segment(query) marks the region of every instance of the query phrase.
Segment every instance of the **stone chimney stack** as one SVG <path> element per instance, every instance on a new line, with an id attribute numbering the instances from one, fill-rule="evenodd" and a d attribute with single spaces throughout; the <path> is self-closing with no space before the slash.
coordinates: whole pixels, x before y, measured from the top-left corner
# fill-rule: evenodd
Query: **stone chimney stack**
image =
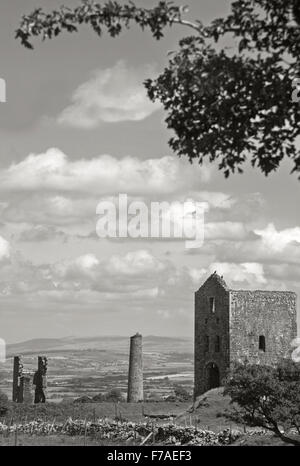
<path id="1" fill-rule="evenodd" d="M 35 372 L 33 380 L 33 384 L 35 385 L 35 396 L 34 403 L 45 403 L 46 401 L 47 376 L 47 364 L 48 366 L 47 358 L 44 356 L 38 356 L 38 370 Z"/>
<path id="2" fill-rule="evenodd" d="M 130 338 L 130 349 L 129 364 L 128 387 L 127 402 L 136 402 L 143 401 L 143 373 L 142 350 L 142 334 L 137 333 Z"/>
<path id="3" fill-rule="evenodd" d="M 22 384 L 23 367 L 22 360 L 20 356 L 15 356 L 14 358 L 13 373 L 13 380 L 12 397 L 12 401 L 17 402 L 22 402 L 23 400 L 23 382 Z"/>
<path id="4" fill-rule="evenodd" d="M 23 403 L 30 404 L 32 404 L 33 400 L 32 391 L 32 377 L 31 373 L 27 372 L 29 373 L 24 373 L 23 378 L 22 376 L 23 394 Z"/>

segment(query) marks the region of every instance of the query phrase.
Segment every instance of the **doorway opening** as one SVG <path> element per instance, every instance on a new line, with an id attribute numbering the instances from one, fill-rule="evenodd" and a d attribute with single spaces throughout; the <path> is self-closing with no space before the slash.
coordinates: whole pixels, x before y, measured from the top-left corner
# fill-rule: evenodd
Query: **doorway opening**
<path id="1" fill-rule="evenodd" d="M 209 363 L 206 368 L 206 374 L 207 386 L 207 390 L 221 386 L 220 385 L 220 375 L 218 366 L 214 363 Z"/>

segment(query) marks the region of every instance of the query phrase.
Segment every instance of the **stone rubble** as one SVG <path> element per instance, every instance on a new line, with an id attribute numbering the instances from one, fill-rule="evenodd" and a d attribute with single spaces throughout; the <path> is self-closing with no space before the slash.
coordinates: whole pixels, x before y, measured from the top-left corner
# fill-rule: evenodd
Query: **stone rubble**
<path id="1" fill-rule="evenodd" d="M 141 423 L 114 421 L 106 418 L 99 419 L 95 422 L 69 418 L 65 423 L 47 422 L 40 420 L 31 421 L 24 424 L 18 424 L 8 425 L 4 423 L 0 423 L 0 434 L 7 435 L 15 432 L 33 435 L 40 435 L 63 434 L 72 436 L 83 435 L 93 435 L 97 434 L 102 439 L 117 440 L 139 444 L 153 431 L 153 427 L 152 423 Z M 202 430 L 193 426 L 188 427 L 167 423 L 155 427 L 154 432 L 156 444 L 174 445 L 229 445 L 243 435 L 242 431 L 236 430 L 225 429 L 217 433 L 207 430 Z M 260 429 L 255 429 L 246 433 L 249 435 L 268 435 L 269 433 Z M 151 443 L 152 439 L 148 441 Z"/>

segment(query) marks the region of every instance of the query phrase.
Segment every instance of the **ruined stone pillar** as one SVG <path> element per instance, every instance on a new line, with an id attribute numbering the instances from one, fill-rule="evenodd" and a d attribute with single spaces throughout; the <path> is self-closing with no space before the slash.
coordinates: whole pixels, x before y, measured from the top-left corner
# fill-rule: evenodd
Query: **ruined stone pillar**
<path id="1" fill-rule="evenodd" d="M 15 356 L 14 358 L 13 373 L 13 383 L 12 396 L 12 400 L 15 402 L 19 402 L 19 403 L 23 401 L 23 385 L 22 381 L 23 367 L 22 360 L 20 356 Z"/>
<path id="2" fill-rule="evenodd" d="M 136 402 L 143 401 L 143 373 L 142 350 L 142 334 L 137 333 L 130 338 L 130 349 L 129 364 L 128 387 L 127 402 Z"/>
<path id="3" fill-rule="evenodd" d="M 47 369 L 47 358 L 44 356 L 38 356 L 38 370 L 42 372 L 45 376 L 46 375 Z"/>
<path id="4" fill-rule="evenodd" d="M 47 377 L 47 358 L 39 355 L 38 360 L 38 368 L 34 375 L 33 380 L 33 385 L 35 385 L 35 396 L 34 403 L 44 403 L 46 400 Z"/>
<path id="5" fill-rule="evenodd" d="M 24 379 L 23 374 L 19 379 L 19 384 L 18 391 L 17 402 L 19 403 L 23 403 L 24 389 Z"/>
<path id="6" fill-rule="evenodd" d="M 27 373 L 28 374 L 24 374 L 22 378 L 23 390 L 23 402 L 27 404 L 32 404 L 33 399 L 32 392 L 32 378 L 31 374 Z"/>

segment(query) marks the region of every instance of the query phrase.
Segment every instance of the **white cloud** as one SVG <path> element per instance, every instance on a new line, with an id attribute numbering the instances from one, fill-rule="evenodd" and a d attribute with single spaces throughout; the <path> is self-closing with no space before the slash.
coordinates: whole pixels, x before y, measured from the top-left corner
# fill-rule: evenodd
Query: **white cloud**
<path id="1" fill-rule="evenodd" d="M 236 263 L 218 262 L 213 262 L 206 268 L 199 269 L 191 267 L 188 268 L 188 273 L 192 280 L 193 284 L 197 287 L 201 286 L 208 276 L 216 271 L 220 275 L 224 277 L 224 279 L 229 287 L 234 289 L 243 288 L 247 289 L 258 288 L 265 288 L 268 283 L 265 277 L 264 268 L 262 264 L 253 262 L 237 264 Z"/>
<path id="2" fill-rule="evenodd" d="M 264 269 L 262 264 L 253 262 L 237 264 L 233 263 L 225 263 L 215 262 L 209 266 L 209 270 L 212 274 L 216 270 L 219 275 L 225 275 L 226 281 L 236 283 L 245 283 L 251 286 L 257 286 L 257 284 L 262 285 L 268 283 L 264 275 Z"/>
<path id="3" fill-rule="evenodd" d="M 145 66 L 133 69 L 127 67 L 123 61 L 119 61 L 114 67 L 103 70 L 98 70 L 94 72 L 92 77 L 86 82 L 82 84 L 76 89 L 71 98 L 72 102 L 68 107 L 64 109 L 57 119 L 59 124 L 88 129 L 95 128 L 102 122 L 136 121 L 145 119 L 159 108 L 158 103 L 152 103 L 147 96 L 146 91 L 143 85 L 144 80 L 152 76 L 154 72 L 153 67 L 149 66 Z"/>
<path id="4" fill-rule="evenodd" d="M 38 242 L 49 241 L 57 239 L 60 239 L 67 242 L 68 236 L 64 232 L 59 230 L 52 225 L 31 225 L 22 229 L 18 236 L 18 240 L 24 242 L 33 242 L 37 243 Z"/>
<path id="5" fill-rule="evenodd" d="M 68 260 L 59 262 L 53 265 L 49 274 L 49 276 L 53 276 L 55 282 L 57 278 L 62 279 L 74 280 L 75 282 L 79 280 L 88 278 L 89 279 L 95 280 L 97 276 L 99 271 L 97 269 L 99 265 L 99 261 L 94 254 L 86 254 L 76 258 L 73 260 Z"/>
<path id="6" fill-rule="evenodd" d="M 0 261 L 4 261 L 10 257 L 10 245 L 8 241 L 1 236 L 0 237 Z"/>
<path id="7" fill-rule="evenodd" d="M 120 293 L 124 293 L 129 294 L 132 298 L 142 296 L 155 297 L 158 293 L 157 289 L 163 283 L 162 278 L 163 274 L 168 275 L 170 268 L 167 262 L 160 261 L 156 258 L 147 250 L 137 250 L 121 255 L 113 255 L 107 260 L 100 261 L 95 255 L 90 253 L 82 255 L 73 259 L 65 260 L 41 267 L 41 277 L 49 282 L 55 292 L 60 289 L 68 291 L 73 289 L 76 292 L 87 290 L 109 293 L 110 299 L 117 299 Z M 42 280 L 40 284 L 44 287 Z"/>
<path id="8" fill-rule="evenodd" d="M 49 193 L 27 193 L 25 194 L 21 192 L 14 196 L 8 206 L 3 210 L 2 215 L 3 220 L 12 224 L 16 224 L 20 223 L 34 225 L 49 225 L 54 227 L 68 225 L 77 225 L 78 232 L 80 232 L 80 226 L 87 222 L 90 228 L 94 225 L 95 207 L 98 202 L 97 197 L 89 197 L 83 196 L 79 199 L 75 194 L 73 198 Z M 31 237 L 35 236 L 39 233 L 36 231 L 29 234 Z"/>
<path id="9" fill-rule="evenodd" d="M 204 268 L 199 269 L 191 267 L 189 268 L 188 269 L 188 273 L 190 276 L 194 284 L 199 286 L 199 285 L 204 278 L 207 273 L 207 270 Z"/>
<path id="10" fill-rule="evenodd" d="M 247 237 L 249 233 L 247 227 L 244 223 L 238 222 L 233 222 L 227 221 L 229 222 L 217 222 L 205 223 L 205 238 L 210 240 L 215 239 L 222 239 L 241 240 Z"/>
<path id="11" fill-rule="evenodd" d="M 295 242 L 300 244 L 300 227 L 296 227 L 282 230 L 281 231 L 277 231 L 273 223 L 270 223 L 265 229 L 261 230 L 253 230 L 256 234 L 262 237 L 263 244 L 264 244 L 274 251 L 280 252 L 284 250 L 288 244 Z"/>
<path id="12" fill-rule="evenodd" d="M 246 262 L 239 264 L 227 262 L 207 261 L 200 268 L 179 265 L 175 266 L 169 259 L 156 256 L 149 250 L 142 249 L 111 256 L 106 260 L 93 253 L 87 253 L 69 259 L 41 265 L 35 265 L 17 255 L 0 269 L 0 296 L 8 306 L 24 301 L 32 309 L 42 309 L 64 315 L 71 313 L 96 313 L 117 313 L 120 319 L 132 313 L 147 314 L 152 310 L 154 315 L 163 316 L 167 319 L 182 318 L 183 322 L 192 317 L 193 301 L 193 293 L 214 270 L 223 276 L 229 287 L 236 289 L 283 289 L 292 288 L 283 282 L 289 279 L 289 267 L 282 268 L 282 273 L 258 262 Z"/>
<path id="13" fill-rule="evenodd" d="M 112 274 L 133 275 L 138 275 L 142 273 L 149 273 L 157 272 L 161 271 L 165 269 L 165 265 L 160 261 L 155 258 L 149 251 L 145 250 L 138 250 L 133 252 L 129 252 L 123 256 L 117 256 L 115 255 L 111 257 L 106 266 L 107 271 Z"/>
<path id="14" fill-rule="evenodd" d="M 31 154 L 22 161 L 0 171 L 0 191 L 40 191 L 89 193 L 96 195 L 102 195 L 113 194 L 122 192 L 141 195 L 150 194 L 161 195 L 183 191 L 202 182 L 208 182 L 211 175 L 211 168 L 206 166 L 191 166 L 188 162 L 173 156 L 166 156 L 161 158 L 143 160 L 130 156 L 118 159 L 108 155 L 101 155 L 92 159 L 70 160 L 60 149 L 52 148 L 40 154 Z M 65 210 L 67 201 L 58 196 L 55 208 Z"/>
<path id="15" fill-rule="evenodd" d="M 207 191 L 199 190 L 191 193 L 191 197 L 196 200 L 200 202 L 206 202 L 208 206 L 222 210 L 227 210 L 232 208 L 236 204 L 237 200 L 230 194 L 214 191 Z"/>
<path id="16" fill-rule="evenodd" d="M 265 265 L 265 273 L 268 278 L 278 280 L 278 282 L 289 281 L 299 283 L 300 277 L 300 268 L 299 261 L 297 264 L 285 263 L 283 262 L 279 264 L 269 264 Z"/>
<path id="17" fill-rule="evenodd" d="M 288 266 L 293 264 L 297 265 L 300 261 L 300 227 L 293 227 L 277 231 L 274 225 L 270 224 L 263 228 L 258 229 L 251 226 L 251 223 L 231 222 L 207 222 L 205 225 L 205 239 L 204 244 L 201 249 L 192 251 L 191 254 L 206 254 L 210 256 L 212 260 L 220 262 L 236 263 L 257 262 L 267 265 L 273 264 L 277 266 L 281 264 Z"/>

